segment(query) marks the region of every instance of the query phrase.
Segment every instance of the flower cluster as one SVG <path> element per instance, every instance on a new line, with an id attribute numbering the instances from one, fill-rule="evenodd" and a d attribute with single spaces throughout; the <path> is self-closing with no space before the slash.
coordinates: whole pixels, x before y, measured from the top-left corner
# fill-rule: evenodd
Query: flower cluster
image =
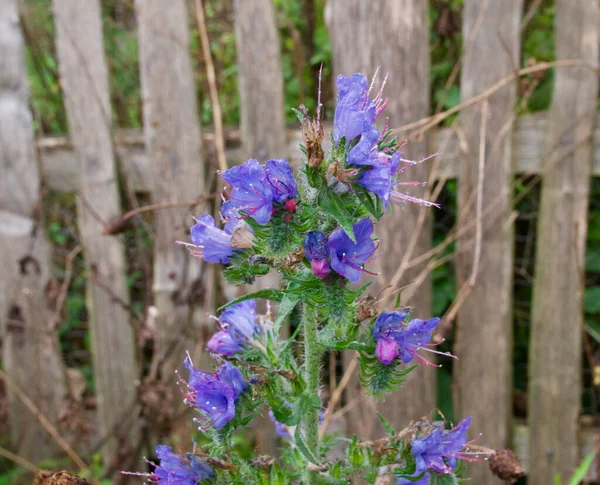
<path id="1" fill-rule="evenodd" d="M 381 313 L 375 322 L 372 333 L 377 340 L 376 355 L 382 364 L 389 366 L 399 355 L 403 364 L 409 364 L 413 359 L 420 364 L 436 366 L 416 351 L 422 350 L 454 358 L 456 357 L 448 353 L 441 353 L 431 348 L 439 344 L 430 343 L 432 332 L 438 325 L 441 320 L 437 317 L 426 320 L 414 319 L 407 322 L 408 314 L 403 311 Z"/>
<path id="2" fill-rule="evenodd" d="M 245 484 L 266 483 L 343 484 L 361 474 L 375 481 L 381 470 L 378 464 L 406 462 L 394 468 L 398 483 L 437 483 L 432 476 L 456 474 L 457 459 L 471 460 L 465 448 L 470 417 L 448 431 L 441 422 L 409 429 L 409 433 L 396 433 L 388 422 L 386 446 L 372 450 L 357 437 L 347 441 L 345 458 L 327 464 L 328 451 L 334 441 L 325 435 L 337 401 L 332 397 L 327 410 L 323 411 L 320 375 L 324 352 L 357 351 L 361 383 L 376 397 L 398 388 L 415 366 L 405 366 L 413 362 L 435 366 L 420 353 L 425 351 L 455 357 L 435 350 L 431 336 L 441 319 L 413 319 L 402 309 L 381 312 L 382 301 L 364 293 L 370 284 L 356 287 L 378 247 L 373 224 L 384 216 L 390 202 L 413 202 L 427 206 L 431 203 L 394 189 L 400 185 L 418 185 L 422 182 L 399 182 L 398 175 L 415 162 L 403 159 L 397 143 L 386 126 L 382 131 L 374 124 L 387 105 L 382 89 L 371 98 L 372 87 L 362 74 L 337 78 L 339 97 L 333 122 L 333 148 L 327 155 L 322 148 L 323 131 L 319 114 L 312 120 L 305 108 L 299 111 L 307 161 L 295 174 L 286 159 L 272 159 L 263 164 L 253 158 L 220 174 L 227 187 L 223 190 L 219 224 L 208 214 L 200 215 L 191 229 L 191 243 L 182 243 L 195 255 L 208 262 L 226 264 L 222 274 L 231 284 L 246 284 L 273 270 L 280 276 L 281 288 L 263 288 L 228 302 L 215 319 L 219 328 L 205 345 L 220 364 L 213 373 L 194 368 L 189 355 L 184 362 L 190 378 L 180 381 L 185 403 L 201 414 L 194 420 L 208 440 L 201 450 L 206 462 L 194 454 L 174 455 L 168 446 L 156 448 L 160 463 L 149 477 L 156 484 L 190 485 L 209 479 L 221 483 Z M 263 456 L 249 462 L 236 453 L 233 440 L 237 430 L 247 425 L 264 408 L 289 451 L 276 458 Z M 298 330 L 288 339 L 280 329 L 289 316 Z M 267 299 L 267 315 L 257 314 L 257 299 Z M 270 301 L 276 302 L 278 314 L 272 319 Z M 297 345 L 296 336 L 301 330 L 303 345 Z M 409 448 L 414 458 L 406 459 Z"/>
<path id="3" fill-rule="evenodd" d="M 389 200 L 399 203 L 406 201 L 428 206 L 435 204 L 392 189 L 400 185 L 421 185 L 421 182 L 403 182 L 396 180 L 395 175 L 404 171 L 406 166 L 399 170 L 400 163 L 405 162 L 407 166 L 427 160 L 430 156 L 418 162 L 403 159 L 395 140 L 389 140 L 389 131 L 380 132 L 374 123 L 387 105 L 387 101 L 383 97 L 384 81 L 380 90 L 373 100 L 368 97 L 373 85 L 369 86 L 365 77 L 356 73 L 349 77 L 339 75 L 336 82 L 339 96 L 335 112 L 333 137 L 339 149 L 346 154 L 343 174 L 354 178 L 354 182 L 362 186 L 370 192 L 377 195 L 382 201 L 383 207 L 387 208 Z"/>
<path id="4" fill-rule="evenodd" d="M 256 304 L 256 300 L 251 299 L 230 306 L 226 308 L 217 320 L 221 328 L 221 330 L 212 336 L 207 344 L 207 348 L 213 352 L 225 356 L 231 356 L 241 351 L 245 347 L 253 342 L 255 334 L 260 333 L 261 329 L 257 323 Z"/>
<path id="5" fill-rule="evenodd" d="M 375 253 L 376 247 L 371 237 L 373 230 L 373 224 L 370 219 L 366 218 L 353 225 L 353 230 L 355 237 L 354 242 L 343 229 L 339 228 L 332 232 L 329 237 L 319 231 L 308 233 L 304 242 L 304 254 L 311 263 L 311 267 L 314 275 L 321 279 L 325 278 L 333 268 L 336 273 L 354 283 L 358 282 L 364 269 L 364 263 Z"/>
<path id="6" fill-rule="evenodd" d="M 211 426 L 217 429 L 222 428 L 236 416 L 236 405 L 241 394 L 247 390 L 248 386 L 241 372 L 234 366 L 228 362 L 222 365 L 218 371 L 213 374 L 196 369 L 192 364 L 191 360 L 188 356 L 183 362 L 190 373 L 189 381 L 185 384 L 187 388 L 184 392 L 186 404 L 196 408 L 201 412 L 202 418 L 194 420 L 200 424 L 200 430 Z"/>
<path id="7" fill-rule="evenodd" d="M 164 445 L 158 445 L 155 450 L 156 455 L 160 462 L 158 465 L 154 464 L 154 471 L 150 474 L 121 472 L 128 475 L 142 476 L 146 478 L 152 483 L 160 485 L 194 485 L 205 480 L 212 479 L 216 476 L 206 461 L 191 453 L 187 453 L 183 456 L 172 453 L 171 447 Z"/>
<path id="8" fill-rule="evenodd" d="M 471 416 L 462 421 L 455 427 L 449 430 L 443 429 L 443 423 L 438 423 L 428 435 L 422 438 L 411 441 L 411 450 L 416 462 L 416 471 L 412 478 L 424 474 L 417 482 L 404 478 L 398 478 L 397 484 L 402 485 L 414 484 L 429 485 L 431 478 L 431 472 L 439 474 L 451 474 L 456 468 L 458 459 L 469 461 L 477 461 L 475 457 L 468 454 L 464 449 L 468 443 L 466 433 L 471 421 Z"/>

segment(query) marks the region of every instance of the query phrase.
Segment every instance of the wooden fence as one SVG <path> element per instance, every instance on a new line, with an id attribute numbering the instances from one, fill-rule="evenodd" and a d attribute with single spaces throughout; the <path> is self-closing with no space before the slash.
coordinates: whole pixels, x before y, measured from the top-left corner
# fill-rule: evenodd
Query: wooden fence
<path id="1" fill-rule="evenodd" d="M 447 330 L 456 321 L 456 353 L 461 358 L 454 372 L 454 405 L 458 416 L 473 415 L 473 429 L 483 432 L 480 444 L 500 448 L 512 445 L 512 293 L 514 188 L 524 174 L 542 181 L 531 334 L 528 427 L 529 484 L 551 484 L 555 472 L 566 478 L 578 464 L 583 316 L 583 273 L 590 177 L 600 176 L 600 133 L 597 126 L 599 15 L 597 2 L 556 0 L 556 64 L 531 66 L 520 71 L 523 0 L 464 0 L 461 106 L 429 117 L 429 13 L 424 0 L 329 0 L 326 9 L 335 72 L 374 72 L 377 66 L 388 72 L 389 125 L 410 140 L 408 155 L 415 158 L 440 149 L 444 153 L 428 166 L 417 166 L 413 178 L 430 181 L 427 191 L 435 198 L 448 178 L 458 178 L 458 225 L 441 245 L 431 245 L 431 210 L 413 206 L 395 211 L 381 229 L 380 272 L 374 291 L 413 283 L 402 296 L 422 316 L 431 315 L 431 270 L 442 261 L 442 250 L 456 239 L 457 297 L 443 320 Z M 152 419 L 152 396 L 166 399 L 184 348 L 200 355 L 213 329 L 205 313 L 213 313 L 222 282 L 209 266 L 191 258 L 171 241 L 185 238 L 191 207 L 163 209 L 154 216 L 153 305 L 142 322 L 130 312 L 123 239 L 103 234 L 103 225 L 122 214 L 119 183 L 150 195 L 152 203 L 179 203 L 208 194 L 219 153 L 219 136 L 200 128 L 189 50 L 189 22 L 197 17 L 202 31 L 201 1 L 194 2 L 196 12 L 188 12 L 186 0 L 171 0 L 168 10 L 160 0 L 136 0 L 145 132 L 128 134 L 111 125 L 108 83 L 98 0 L 53 0 L 58 62 L 69 127 L 68 139 L 34 139 L 16 0 L 0 0 L 0 316 L 2 374 L 8 393 L 11 435 L 15 452 L 33 461 L 66 454 L 77 460 L 68 443 L 78 444 L 76 433 L 65 426 L 64 409 L 75 409 L 82 398 L 76 377 L 63 365 L 55 332 L 62 308 L 46 299 L 51 271 L 50 248 L 44 234 L 41 189 L 76 193 L 79 232 L 87 267 L 87 305 L 97 402 L 98 444 L 109 469 L 125 468 L 139 446 L 142 428 L 159 429 Z M 250 156 L 300 158 L 298 130 L 286 132 L 283 122 L 282 73 L 272 0 L 235 1 L 242 130 L 226 132 L 226 159 L 230 166 Z M 365 397 L 354 379 L 345 388 L 346 417 L 337 424 L 371 439 L 381 432 L 372 410 L 375 405 L 398 427 L 435 407 L 436 372 L 419 368 L 404 388 L 380 404 Z M 551 111 L 516 117 L 518 77 L 556 67 Z M 156 356 L 150 376 L 141 384 L 135 336 L 152 329 Z M 474 484 L 498 483 L 481 464 L 471 467 Z M 431 130 L 453 113 L 461 114 L 450 128 Z M 345 367 L 352 366 L 353 355 L 343 356 Z M 51 439 L 58 431 L 68 441 Z"/>

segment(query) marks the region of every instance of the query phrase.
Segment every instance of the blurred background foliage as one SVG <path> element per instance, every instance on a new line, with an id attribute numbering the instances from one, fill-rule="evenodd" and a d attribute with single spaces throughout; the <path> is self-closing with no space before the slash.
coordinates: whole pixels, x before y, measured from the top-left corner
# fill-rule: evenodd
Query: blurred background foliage
<path id="1" fill-rule="evenodd" d="M 323 65 L 323 96 L 326 118 L 331 119 L 335 94 L 333 87 L 332 56 L 324 15 L 325 0 L 273 0 L 276 8 L 284 76 L 286 120 L 295 127 L 298 123 L 291 109 L 301 104 L 315 110 L 319 67 Z M 63 105 L 55 51 L 53 19 L 49 0 L 23 0 L 22 21 L 26 43 L 26 55 L 30 78 L 31 102 L 37 136 L 62 135 L 68 131 Z M 110 75 L 111 98 L 114 125 L 126 129 L 140 129 L 142 119 L 135 6 L 132 0 L 102 0 L 105 46 Z M 516 224 L 514 303 L 514 322 L 515 338 L 514 355 L 515 415 L 523 418 L 526 412 L 527 358 L 539 185 L 526 178 L 516 188 L 514 196 L 519 214 Z M 430 0 L 431 113 L 455 107 L 459 102 L 460 64 L 463 49 L 462 24 L 462 0 Z M 600 179 L 594 178 L 592 185 L 587 254 L 585 306 L 586 316 L 584 413 L 599 415 L 600 354 Z M 233 0 L 205 0 L 208 27 L 215 64 L 221 107 L 225 124 L 235 126 L 239 121 L 235 35 L 233 23 Z M 83 262 L 80 256 L 75 258 L 64 318 L 59 330 L 67 365 L 84 370 L 88 382 L 90 394 L 94 394 L 86 325 Z M 125 236 L 130 258 L 129 284 L 132 290 L 132 311 L 142 315 L 149 302 L 152 277 L 151 215 L 147 215 L 140 226 L 128 230 Z M 79 243 L 76 231 L 74 196 L 70 194 L 47 193 L 44 200 L 48 234 L 53 245 L 57 280 L 65 278 L 65 257 Z M 554 9 L 549 0 L 526 0 L 525 11 L 537 7 L 523 28 L 522 66 L 535 61 L 554 60 Z M 543 76 L 522 79 L 519 86 L 522 114 L 548 109 L 551 103 L 553 82 L 552 70 Z M 191 49 L 198 89 L 197 93 L 202 124 L 209 127 L 212 121 L 212 111 L 198 33 L 190 15 Z M 444 314 L 456 295 L 454 265 L 451 261 L 433 271 L 434 299 L 434 315 Z M 434 211 L 434 243 L 441 242 L 456 222 L 456 181 L 448 181 L 439 199 L 443 209 Z M 439 376 L 439 407 L 448 419 L 452 419 L 451 391 L 452 367 L 445 366 Z M 148 203 L 140 197 L 133 201 L 124 191 L 124 203 L 131 205 Z M 455 117 L 449 117 L 444 124 L 451 124 Z M 445 251 L 453 252 L 455 248 L 451 244 Z"/>

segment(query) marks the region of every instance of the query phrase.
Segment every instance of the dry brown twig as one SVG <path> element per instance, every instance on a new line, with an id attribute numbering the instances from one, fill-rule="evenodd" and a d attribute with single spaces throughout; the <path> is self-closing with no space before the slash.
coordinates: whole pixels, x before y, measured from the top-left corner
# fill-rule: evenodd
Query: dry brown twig
<path id="1" fill-rule="evenodd" d="M 325 434 L 331 420 L 334 414 L 333 412 L 337 404 L 341 398 L 344 390 L 350 381 L 355 370 L 358 365 L 358 359 L 355 357 L 346 368 L 339 384 L 332 393 L 325 415 L 324 420 L 319 429 L 319 439 L 322 439 Z"/>
<path id="2" fill-rule="evenodd" d="M 4 371 L 0 370 L 0 378 L 5 382 L 7 386 L 11 387 L 13 391 L 39 422 L 66 453 L 76 465 L 79 469 L 90 472 L 90 469 L 76 452 L 60 434 L 57 430 L 41 411 L 29 398 L 22 390 Z"/>
<path id="3" fill-rule="evenodd" d="M 37 473 L 40 471 L 39 467 L 30 461 L 0 446 L 0 456 L 1 456 L 10 460 L 21 467 L 33 473 Z"/>

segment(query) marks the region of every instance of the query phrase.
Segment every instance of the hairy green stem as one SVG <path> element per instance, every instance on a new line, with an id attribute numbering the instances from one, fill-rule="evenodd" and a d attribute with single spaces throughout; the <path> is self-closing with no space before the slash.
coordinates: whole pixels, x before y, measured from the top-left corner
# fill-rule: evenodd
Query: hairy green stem
<path id="1" fill-rule="evenodd" d="M 321 354 L 317 338 L 317 323 L 314 310 L 304 303 L 302 318 L 303 322 L 304 340 L 304 368 L 307 389 L 310 394 L 318 395 L 320 380 L 320 366 Z M 319 410 L 315 409 L 306 414 L 304 421 L 305 440 L 308 448 L 315 457 L 319 460 Z M 305 480 L 307 485 L 311 485 L 316 483 L 316 472 L 309 471 L 307 466 L 305 474 Z"/>

